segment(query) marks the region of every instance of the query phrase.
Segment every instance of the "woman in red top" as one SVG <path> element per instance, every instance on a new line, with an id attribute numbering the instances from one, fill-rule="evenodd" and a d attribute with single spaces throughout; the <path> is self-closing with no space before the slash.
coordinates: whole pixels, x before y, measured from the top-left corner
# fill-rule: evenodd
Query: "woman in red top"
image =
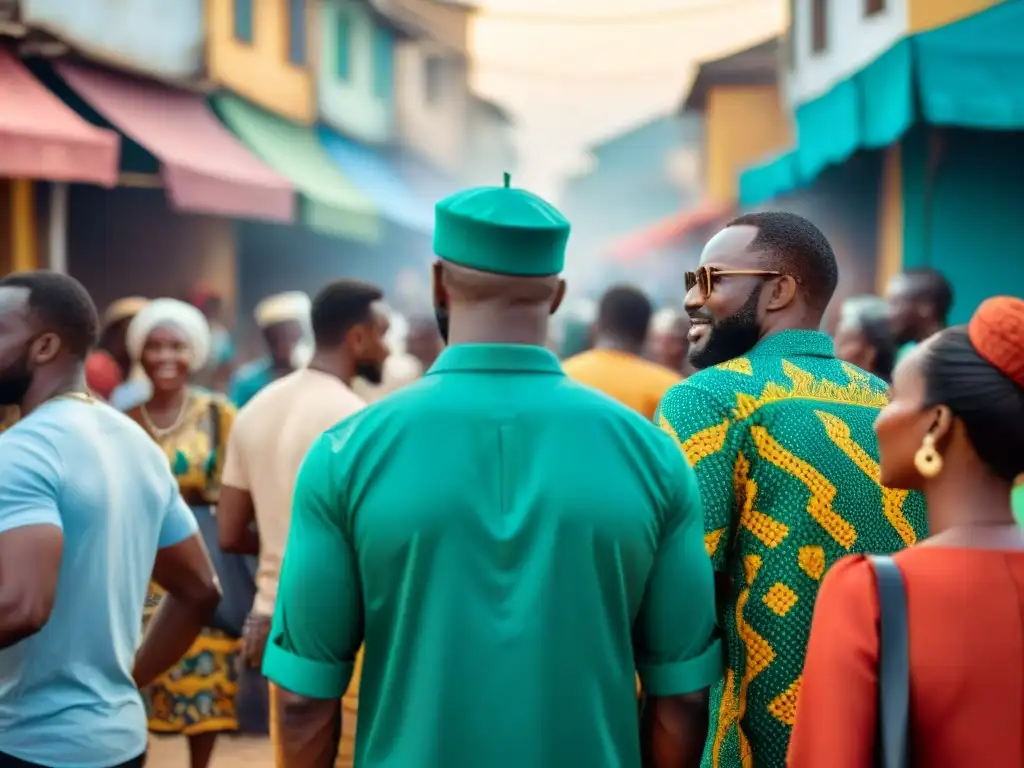
<path id="1" fill-rule="evenodd" d="M 1024 300 L 1004 296 L 984 302 L 967 327 L 948 328 L 911 352 L 895 371 L 890 405 L 876 419 L 883 485 L 923 491 L 927 499 L 932 537 L 894 556 L 906 584 L 910 653 L 910 765 L 931 768 L 1008 768 L 1024 765 L 1024 535 L 1014 522 L 1010 505 L 1011 486 L 1024 470 Z M 843 559 L 828 572 L 817 598 L 796 720 L 787 757 L 790 768 L 869 768 L 875 765 L 879 611 L 873 567 L 862 555 Z"/>

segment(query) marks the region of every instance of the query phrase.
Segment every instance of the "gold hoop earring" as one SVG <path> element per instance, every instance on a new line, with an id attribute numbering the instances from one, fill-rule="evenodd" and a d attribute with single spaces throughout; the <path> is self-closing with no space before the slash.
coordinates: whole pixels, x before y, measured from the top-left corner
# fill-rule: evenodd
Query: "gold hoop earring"
<path id="1" fill-rule="evenodd" d="M 915 468 L 922 477 L 930 479 L 935 477 L 943 470 L 943 460 L 941 455 L 935 447 L 935 438 L 931 433 L 927 433 L 923 439 L 921 446 L 915 454 L 914 460 Z"/>

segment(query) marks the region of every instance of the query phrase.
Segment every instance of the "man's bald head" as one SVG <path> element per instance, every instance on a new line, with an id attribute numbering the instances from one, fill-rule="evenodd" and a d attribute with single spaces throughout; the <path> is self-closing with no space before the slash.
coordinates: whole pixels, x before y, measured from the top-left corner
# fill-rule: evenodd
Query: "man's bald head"
<path id="1" fill-rule="evenodd" d="M 564 291 L 564 281 L 557 275 L 536 277 L 499 274 L 470 268 L 439 259 L 434 265 L 435 291 L 439 288 L 444 292 L 447 303 L 494 303 L 511 305 L 556 304 L 550 311 L 554 312 Z"/>

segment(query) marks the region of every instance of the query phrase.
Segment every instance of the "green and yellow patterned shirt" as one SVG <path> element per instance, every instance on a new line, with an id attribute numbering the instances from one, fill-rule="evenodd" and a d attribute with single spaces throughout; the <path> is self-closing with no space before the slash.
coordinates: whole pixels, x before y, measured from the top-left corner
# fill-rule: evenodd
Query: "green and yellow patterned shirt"
<path id="1" fill-rule="evenodd" d="M 815 599 L 823 573 L 841 556 L 851 553 L 892 553 L 926 536 L 925 508 L 920 495 L 880 487 L 873 421 L 887 401 L 885 382 L 835 358 L 831 338 L 815 331 L 784 331 L 764 339 L 746 356 L 700 372 L 670 390 L 659 408 L 658 423 L 675 439 L 696 471 L 705 507 L 705 543 L 716 572 L 727 575 L 732 583 L 720 616 L 727 647 L 727 675 L 711 689 L 712 719 L 703 764 L 707 768 L 784 768 Z"/>

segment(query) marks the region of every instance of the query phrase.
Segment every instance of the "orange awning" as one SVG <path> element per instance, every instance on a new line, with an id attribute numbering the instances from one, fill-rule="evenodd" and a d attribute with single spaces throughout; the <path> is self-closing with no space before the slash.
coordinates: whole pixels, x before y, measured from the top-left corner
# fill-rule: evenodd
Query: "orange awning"
<path id="1" fill-rule="evenodd" d="M 0 48 L 0 176 L 58 181 L 91 183 L 111 187 L 117 183 L 120 138 L 115 132 L 96 127 L 85 121 L 34 77 L 8 50 Z"/>
<path id="2" fill-rule="evenodd" d="M 694 209 L 670 216 L 648 227 L 629 234 L 613 242 L 608 249 L 609 255 L 617 261 L 627 262 L 636 260 L 653 251 L 667 247 L 679 242 L 696 229 L 714 224 L 715 222 L 728 216 L 734 210 L 731 203 L 707 202 Z"/>
<path id="3" fill-rule="evenodd" d="M 202 96 L 140 79 L 62 62 L 56 65 L 57 72 L 75 91 L 110 122 L 160 161 L 162 178 L 172 205 L 180 211 L 291 222 L 294 211 L 294 192 L 291 184 L 248 150 L 218 120 Z"/>

